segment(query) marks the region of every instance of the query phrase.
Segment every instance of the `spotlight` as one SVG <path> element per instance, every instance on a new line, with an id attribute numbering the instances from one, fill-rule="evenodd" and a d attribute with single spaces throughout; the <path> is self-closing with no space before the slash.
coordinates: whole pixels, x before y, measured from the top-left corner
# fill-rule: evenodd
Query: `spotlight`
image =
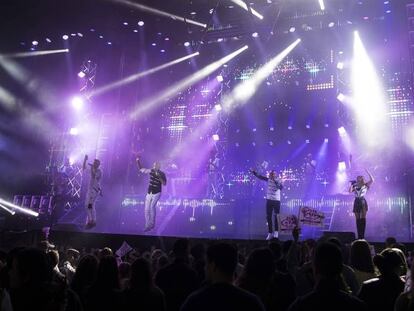
<path id="1" fill-rule="evenodd" d="M 338 163 L 338 169 L 340 172 L 344 172 L 346 169 L 346 163 L 343 161 L 339 162 Z"/>
<path id="2" fill-rule="evenodd" d="M 83 37 L 83 34 L 78 32 L 78 34 L 77 32 L 78 37 Z"/>
<path id="3" fill-rule="evenodd" d="M 328 137 L 327 139 L 326 137 L 324 140 L 324 143 L 328 143 L 329 141 Z"/>
<path id="4" fill-rule="evenodd" d="M 324 0 L 319 0 L 319 5 L 321 10 L 324 11 L 325 9 L 325 7 Z"/>
<path id="5" fill-rule="evenodd" d="M 51 43 L 52 42 L 51 39 L 47 38 L 46 37 L 46 42 Z"/>
<path id="6" fill-rule="evenodd" d="M 219 104 L 217 104 L 214 106 L 216 111 L 218 112 L 222 110 L 222 106 Z"/>
<path id="7" fill-rule="evenodd" d="M 88 98 L 114 89 L 115 88 L 128 84 L 139 79 L 143 77 L 154 73 L 169 67 L 184 61 L 188 59 L 199 55 L 199 52 L 196 52 L 174 60 L 153 68 L 146 70 L 147 71 L 137 73 L 120 80 L 116 81 L 104 86 L 95 89 L 87 95 Z"/>
<path id="8" fill-rule="evenodd" d="M 256 32 L 252 33 L 252 37 L 256 38 L 257 36 L 258 38 L 258 34 L 259 33 Z"/>
<path id="9" fill-rule="evenodd" d="M 240 0 L 231 0 L 231 1 L 239 6 L 245 10 L 251 13 L 258 18 L 262 20 L 263 18 L 264 17 L 253 8 L 252 7 L 247 5 L 244 1 Z"/>
<path id="10" fill-rule="evenodd" d="M 339 93 L 337 97 L 338 100 L 342 102 L 345 100 L 345 95 L 341 93 Z"/>
<path id="11" fill-rule="evenodd" d="M 219 135 L 217 134 L 213 134 L 212 138 L 213 138 L 214 141 L 219 141 Z"/>
<path id="12" fill-rule="evenodd" d="M 70 156 L 69 159 L 69 164 L 72 165 L 75 163 L 75 157 L 74 156 Z"/>
<path id="13" fill-rule="evenodd" d="M 84 78 L 85 77 L 85 73 L 82 71 L 81 70 L 78 74 L 79 79 L 80 78 Z"/>
<path id="14" fill-rule="evenodd" d="M 112 43 L 113 42 L 109 41 L 108 40 L 107 45 L 112 45 Z"/>
<path id="15" fill-rule="evenodd" d="M 308 139 L 305 141 L 308 145 L 310 142 L 310 140 Z"/>
<path id="16" fill-rule="evenodd" d="M 334 22 L 330 22 L 328 25 L 329 28 L 331 28 L 335 26 L 335 23 Z"/>
<path id="17" fill-rule="evenodd" d="M 144 21 L 139 21 L 138 24 L 138 26 L 142 27 L 143 25 L 144 27 Z"/>
<path id="18" fill-rule="evenodd" d="M 288 139 L 287 144 L 289 144 L 290 146 L 291 142 L 290 139 L 289 141 Z"/>
<path id="19" fill-rule="evenodd" d="M 308 129 L 312 128 L 311 127 L 310 124 L 307 124 L 306 127 Z"/>
<path id="20" fill-rule="evenodd" d="M 190 46 L 190 42 L 186 41 L 185 43 L 184 41 L 184 46 L 186 47 Z"/>
<path id="21" fill-rule="evenodd" d="M 290 34 L 291 33 L 295 32 L 296 28 L 295 27 L 291 27 L 289 30 Z"/>
<path id="22" fill-rule="evenodd" d="M 35 46 L 37 46 L 39 44 L 38 41 L 34 40 L 33 42 L 32 40 L 32 45 Z"/>
<path id="23" fill-rule="evenodd" d="M 83 108 L 84 104 L 84 102 L 82 98 L 78 96 L 74 96 L 76 97 L 73 97 L 71 102 L 74 109 L 77 110 L 81 110 Z"/>
<path id="24" fill-rule="evenodd" d="M 79 132 L 78 128 L 74 127 L 70 129 L 69 134 L 73 136 L 77 136 L 79 133 Z"/>
<path id="25" fill-rule="evenodd" d="M 1 204 L 0 203 L 0 208 L 1 208 L 6 211 L 12 215 L 15 215 L 15 211 L 12 210 Z"/>
<path id="26" fill-rule="evenodd" d="M 165 53 L 165 50 L 163 49 L 160 50 L 161 53 Z"/>
<path id="27" fill-rule="evenodd" d="M 223 80 L 224 80 L 222 75 L 218 75 L 216 78 L 218 82 L 223 82 Z"/>
<path id="28" fill-rule="evenodd" d="M 288 127 L 288 130 L 292 130 L 293 128 L 290 124 Z"/>
<path id="29" fill-rule="evenodd" d="M 342 126 L 338 128 L 338 132 L 340 136 L 345 136 L 346 134 L 346 129 Z"/>
<path id="30" fill-rule="evenodd" d="M 65 35 L 62 36 L 63 41 L 64 40 L 68 40 L 69 38 L 69 36 L 65 34 Z"/>
<path id="31" fill-rule="evenodd" d="M 128 25 L 128 22 L 123 22 L 123 25 L 126 26 Z"/>
<path id="32" fill-rule="evenodd" d="M 156 43 L 153 43 L 150 45 L 155 46 L 156 46 Z"/>
<path id="33" fill-rule="evenodd" d="M 1 205 L 6 206 L 13 209 L 13 210 L 17 210 L 21 212 L 32 216 L 37 217 L 39 216 L 39 213 L 36 212 L 26 208 L 23 208 L 14 204 L 4 200 L 0 198 L 0 203 Z"/>
<path id="34" fill-rule="evenodd" d="M 338 62 L 337 65 L 337 69 L 342 70 L 344 67 L 344 63 L 342 62 Z"/>
<path id="35" fill-rule="evenodd" d="M 139 31 L 136 29 L 134 29 L 133 32 L 136 33 Z"/>

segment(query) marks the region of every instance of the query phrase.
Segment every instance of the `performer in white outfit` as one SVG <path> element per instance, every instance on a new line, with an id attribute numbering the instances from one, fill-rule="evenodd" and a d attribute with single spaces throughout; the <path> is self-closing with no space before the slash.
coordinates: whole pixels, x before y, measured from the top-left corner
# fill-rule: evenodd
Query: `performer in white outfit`
<path id="1" fill-rule="evenodd" d="M 149 174 L 150 176 L 148 189 L 145 200 L 145 211 L 144 209 L 145 217 L 145 225 L 144 232 L 150 231 L 155 227 L 156 207 L 157 203 L 160 198 L 163 184 L 165 186 L 167 182 L 165 173 L 160 170 L 160 166 L 159 162 L 154 162 L 152 169 L 143 168 L 140 161 L 139 156 L 136 160 L 139 170 L 142 173 Z"/>
<path id="2" fill-rule="evenodd" d="M 96 226 L 96 214 L 95 203 L 98 196 L 102 195 L 102 191 L 100 183 L 102 177 L 102 173 L 99 167 L 101 162 L 96 158 L 92 164 L 88 164 L 90 167 L 90 178 L 87 191 L 86 197 L 86 201 L 85 203 L 87 211 L 87 215 L 85 229 L 90 229 Z M 83 166 L 83 170 L 86 170 L 88 157 L 89 156 L 85 155 Z"/>
<path id="3" fill-rule="evenodd" d="M 277 215 L 279 214 L 280 210 L 281 191 L 283 188 L 281 181 L 277 177 L 273 170 L 269 172 L 269 177 L 266 177 L 259 174 L 253 169 L 251 169 L 251 173 L 258 178 L 267 182 L 266 207 L 266 215 L 268 227 L 268 234 L 266 240 L 269 240 L 273 238 L 278 238 L 278 226 Z M 273 232 L 272 215 L 274 212 L 274 230 Z"/>
<path id="4" fill-rule="evenodd" d="M 358 239 L 364 239 L 365 235 L 366 223 L 366 216 L 368 209 L 368 205 L 365 196 L 370 187 L 374 181 L 374 178 L 370 172 L 367 169 L 366 171 L 370 179 L 367 183 L 365 180 L 363 175 L 357 176 L 357 180 L 351 181 L 349 192 L 354 194 L 355 198 L 354 200 L 353 211 L 356 221 Z"/>

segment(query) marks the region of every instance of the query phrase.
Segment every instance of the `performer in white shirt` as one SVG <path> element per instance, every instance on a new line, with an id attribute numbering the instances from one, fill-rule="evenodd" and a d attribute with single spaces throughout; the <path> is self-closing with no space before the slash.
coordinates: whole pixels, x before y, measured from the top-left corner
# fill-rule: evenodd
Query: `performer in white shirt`
<path id="1" fill-rule="evenodd" d="M 269 172 L 269 177 L 266 177 L 259 174 L 253 169 L 251 169 L 251 173 L 258 178 L 262 180 L 267 181 L 266 208 L 266 212 L 268 228 L 268 234 L 265 240 L 269 240 L 273 238 L 278 238 L 278 226 L 277 215 L 279 214 L 280 210 L 281 191 L 283 188 L 281 181 L 277 179 L 277 177 L 273 170 Z M 274 232 L 273 230 L 272 215 L 274 212 Z"/>
<path id="2" fill-rule="evenodd" d="M 374 179 L 370 172 L 367 169 L 366 171 L 369 176 L 370 180 L 367 182 L 365 182 L 364 176 L 357 176 L 356 180 L 352 181 L 349 189 L 349 193 L 353 193 L 355 196 L 353 208 L 353 212 L 356 219 L 356 223 L 358 239 L 364 239 L 365 235 L 366 221 L 366 216 L 368 209 L 368 205 L 365 196 L 370 187 L 374 180 Z"/>
<path id="3" fill-rule="evenodd" d="M 100 161 L 96 158 L 92 164 L 88 163 L 90 170 L 90 178 L 87 191 L 86 198 L 86 202 L 87 215 L 85 229 L 90 229 L 96 226 L 96 214 L 95 203 L 98 196 L 102 195 L 102 191 L 100 183 L 102 176 L 102 172 L 99 167 L 100 167 Z M 83 166 L 83 170 L 86 171 L 87 165 L 88 155 L 85 155 Z"/>
<path id="4" fill-rule="evenodd" d="M 145 225 L 144 232 L 150 231 L 155 227 L 156 207 L 157 203 L 160 198 L 163 185 L 166 185 L 167 181 L 165 173 L 160 170 L 160 166 L 159 162 L 154 162 L 152 169 L 144 168 L 141 164 L 140 159 L 141 158 L 137 157 L 136 161 L 140 172 L 150 175 L 149 185 L 145 200 Z"/>

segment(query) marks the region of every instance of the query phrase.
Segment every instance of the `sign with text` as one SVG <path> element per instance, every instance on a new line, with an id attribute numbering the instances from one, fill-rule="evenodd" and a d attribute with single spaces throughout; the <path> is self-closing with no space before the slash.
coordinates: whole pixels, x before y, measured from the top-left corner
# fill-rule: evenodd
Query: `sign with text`
<path id="1" fill-rule="evenodd" d="M 300 226 L 305 225 L 317 227 L 323 227 L 324 225 L 324 221 L 325 217 L 324 213 L 308 207 L 301 207 L 299 211 L 299 222 Z"/>
<path id="2" fill-rule="evenodd" d="M 294 228 L 298 226 L 298 219 L 296 215 L 291 215 L 281 214 L 277 214 L 278 226 L 280 232 L 291 232 Z"/>

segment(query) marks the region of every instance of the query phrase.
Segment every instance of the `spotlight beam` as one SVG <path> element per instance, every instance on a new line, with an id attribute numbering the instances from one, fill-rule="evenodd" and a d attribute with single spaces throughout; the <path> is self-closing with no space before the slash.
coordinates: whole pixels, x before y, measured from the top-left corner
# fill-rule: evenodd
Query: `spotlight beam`
<path id="1" fill-rule="evenodd" d="M 144 5 L 130 1 L 126 0 L 108 0 L 110 1 L 126 5 L 146 12 L 165 17 L 180 21 L 189 24 L 195 25 L 204 28 L 208 27 L 207 26 L 207 24 L 202 23 L 189 19 L 173 14 L 160 10 Z"/>
<path id="2" fill-rule="evenodd" d="M 301 39 L 297 39 L 296 41 L 291 44 L 279 54 L 257 70 L 250 79 L 242 82 L 237 85 L 232 92 L 223 99 L 223 107 L 227 112 L 233 109 L 237 106 L 242 104 L 248 101 L 255 93 L 260 85 L 273 71 L 280 63 L 301 41 Z"/>
<path id="3" fill-rule="evenodd" d="M 90 99 L 91 97 L 96 96 L 122 86 L 133 82 L 143 77 L 157 72 L 161 70 L 179 63 L 184 61 L 188 59 L 199 55 L 199 51 L 195 53 L 191 54 L 177 59 L 161 65 L 150 69 L 127 77 L 123 79 L 117 81 L 105 86 L 96 89 L 85 96 Z"/>
<path id="4" fill-rule="evenodd" d="M 68 53 L 69 51 L 69 49 L 59 49 L 57 50 L 47 50 L 39 51 L 27 52 L 13 53 L 7 54 L 3 54 L 0 56 L 11 58 L 21 58 L 28 57 L 41 56 L 53 54 L 64 53 Z"/>
<path id="5" fill-rule="evenodd" d="M 12 210 L 11 210 L 5 206 L 1 204 L 0 203 L 0 208 L 1 208 L 6 211 L 12 215 L 15 215 L 16 212 Z"/>
<path id="6" fill-rule="evenodd" d="M 133 119 L 137 118 L 139 115 L 147 112 L 151 109 L 155 108 L 161 103 L 169 98 L 176 96 L 178 92 L 197 82 L 206 77 L 218 69 L 232 59 L 247 49 L 249 48 L 246 44 L 245 46 L 218 60 L 208 65 L 200 70 L 185 78 L 181 80 L 169 87 L 158 95 L 145 100 L 137 105 L 136 109 L 131 112 L 130 117 Z"/>
<path id="7" fill-rule="evenodd" d="M 4 205 L 8 207 L 21 212 L 32 216 L 37 217 L 39 216 L 39 213 L 36 212 L 26 208 L 23 208 L 14 204 L 4 200 L 0 198 L 0 204 Z"/>
<path id="8" fill-rule="evenodd" d="M 262 15 L 255 10 L 254 8 L 248 6 L 244 1 L 240 0 L 233 0 L 231 1 L 245 10 L 252 13 L 253 15 L 262 20 L 263 19 L 263 15 Z"/>
<path id="9" fill-rule="evenodd" d="M 321 10 L 324 11 L 325 9 L 325 7 L 324 0 L 319 0 L 319 5 Z"/>

